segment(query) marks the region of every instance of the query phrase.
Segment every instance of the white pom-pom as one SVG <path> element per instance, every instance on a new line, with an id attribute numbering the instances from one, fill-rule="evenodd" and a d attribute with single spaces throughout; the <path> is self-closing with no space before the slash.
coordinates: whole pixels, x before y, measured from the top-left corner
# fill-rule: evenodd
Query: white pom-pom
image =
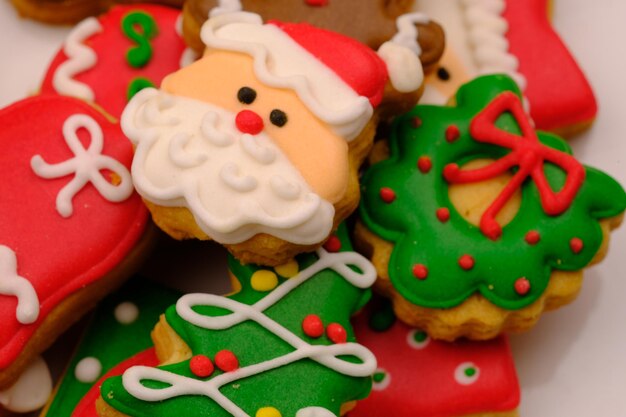
<path id="1" fill-rule="evenodd" d="M 391 83 L 394 89 L 400 92 L 405 93 L 417 90 L 422 85 L 424 76 L 422 66 L 418 56 L 410 49 L 391 41 L 387 41 L 379 48 L 378 53 L 382 60 L 385 62 Z"/>

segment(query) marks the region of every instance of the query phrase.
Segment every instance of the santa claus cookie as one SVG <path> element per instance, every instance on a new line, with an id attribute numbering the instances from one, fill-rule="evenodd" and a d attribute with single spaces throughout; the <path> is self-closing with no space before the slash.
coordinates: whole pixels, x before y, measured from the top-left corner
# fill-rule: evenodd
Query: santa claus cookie
<path id="1" fill-rule="evenodd" d="M 422 103 L 443 104 L 452 96 L 460 85 L 479 75 L 497 73 L 506 73 L 516 80 L 527 100 L 531 116 L 537 128 L 565 136 L 569 136 L 587 128 L 595 119 L 597 107 L 593 92 L 585 76 L 563 42 L 553 28 L 548 17 L 549 0 L 417 0 L 416 8 L 442 23 L 446 32 L 446 48 L 438 69 L 430 74 L 426 81 L 427 85 Z"/>
<path id="2" fill-rule="evenodd" d="M 99 388 L 104 379 L 114 375 L 119 375 L 127 368 L 134 365 L 157 366 L 158 362 L 152 344 L 150 333 L 163 311 L 181 296 L 175 291 L 163 288 L 150 281 L 137 276 L 119 291 L 105 299 L 98 307 L 89 321 L 84 334 L 57 388 L 53 397 L 41 416 L 60 417 L 97 417 L 95 402 L 99 396 Z"/>
<path id="3" fill-rule="evenodd" d="M 396 120 L 389 143 L 389 158 L 372 166 L 362 178 L 361 224 L 356 233 L 362 249 L 370 254 L 379 274 L 378 288 L 393 301 L 398 317 L 409 324 L 423 329 L 435 338 L 451 340 L 463 336 L 475 339 L 489 339 L 502 332 L 527 330 L 536 322 L 542 311 L 556 308 L 574 299 L 581 285 L 583 267 L 601 259 L 606 253 L 609 231 L 619 225 L 626 205 L 626 193 L 616 181 L 600 171 L 583 166 L 573 157 L 567 143 L 553 135 L 536 131 L 524 111 L 520 92 L 512 79 L 503 75 L 481 77 L 463 86 L 456 95 L 456 106 L 419 106 Z"/>
<path id="4" fill-rule="evenodd" d="M 414 0 L 342 0 L 338 1 L 318 0 L 274 0 L 270 2 L 261 0 L 190 0 L 185 3 L 183 11 L 183 33 L 188 44 L 199 53 L 203 51 L 205 46 L 200 37 L 201 27 L 208 17 L 230 11 L 243 10 L 259 14 L 265 20 L 276 19 L 282 21 L 310 23 L 317 27 L 344 34 L 376 49 L 397 33 L 397 25 L 403 26 L 411 30 L 411 34 L 407 34 L 405 41 L 413 43 L 426 72 L 437 63 L 444 50 L 444 36 L 441 26 L 420 14 L 409 15 L 413 7 Z"/>
<path id="5" fill-rule="evenodd" d="M 516 417 L 520 398 L 520 390 L 516 372 L 508 341 L 504 335 L 489 341 L 480 342 L 464 340 L 454 342 L 445 342 L 433 340 L 423 331 L 408 326 L 396 320 L 389 304 L 375 300 L 368 309 L 358 315 L 353 321 L 355 335 L 360 342 L 374 353 L 378 363 L 370 396 L 357 404 L 349 417 L 378 417 L 387 415 L 397 417 Z"/>
<path id="6" fill-rule="evenodd" d="M 236 292 L 228 297 L 198 293 L 185 295 L 166 312 L 153 333 L 157 355 L 162 363 L 159 367 L 135 366 L 125 371 L 122 376 L 109 379 L 103 383 L 97 407 L 100 416 L 162 417 L 171 416 L 189 417 L 202 415 L 243 417 L 252 416 L 339 416 L 354 406 L 354 401 L 366 397 L 371 388 L 371 377 L 376 367 L 376 360 L 369 350 L 356 343 L 349 318 L 366 303 L 370 295 L 368 288 L 375 279 L 375 270 L 365 258 L 351 250 L 346 231 L 343 227 L 330 248 L 302 255 L 288 264 L 270 269 L 251 265 L 245 266 L 231 257 L 229 266 L 236 281 Z"/>
<path id="7" fill-rule="evenodd" d="M 90 16 L 94 16 L 105 12 L 116 3 L 130 4 L 145 3 L 156 3 L 179 8 L 183 5 L 183 0 L 78 0 L 11 0 L 11 1 L 21 16 L 53 24 L 73 24 Z"/>
<path id="8" fill-rule="evenodd" d="M 146 232 L 148 213 L 139 196 L 134 193 L 130 173 L 132 147 L 119 128 L 99 112 L 80 100 L 56 96 L 40 96 L 21 101 L 0 111 L 0 140 L 3 150 L 0 156 L 0 175 L 5 179 L 0 186 L 0 318 L 0 391 L 12 384 L 28 364 L 98 300 L 128 277 L 142 259 L 150 240 Z"/>
<path id="9" fill-rule="evenodd" d="M 422 77 L 420 62 L 409 48 L 394 42 L 383 43 L 378 53 L 350 38 L 306 24 L 273 23 L 263 24 L 259 15 L 238 12 L 221 14 L 207 21 L 203 29 L 203 38 L 208 48 L 202 59 L 164 79 L 160 90 L 149 88 L 138 93 L 126 108 L 122 117 L 122 129 L 136 145 L 132 173 L 135 186 L 146 202 L 157 225 L 176 239 L 192 238 L 211 239 L 225 245 L 241 262 L 280 266 L 298 253 L 316 250 L 357 206 L 359 197 L 357 171 L 371 146 L 376 125 L 383 113 L 416 100 Z"/>
<path id="10" fill-rule="evenodd" d="M 195 59 L 195 54 L 186 47 L 180 33 L 180 11 L 169 7 L 142 4 L 115 6 L 108 12 L 97 18 L 91 17 L 84 20 L 75 27 L 68 37 L 62 49 L 53 60 L 45 76 L 41 90 L 41 94 L 57 94 L 75 97 L 94 103 L 116 118 L 120 116 L 126 104 L 135 93 L 145 87 L 158 85 L 165 75 L 177 70 Z"/>

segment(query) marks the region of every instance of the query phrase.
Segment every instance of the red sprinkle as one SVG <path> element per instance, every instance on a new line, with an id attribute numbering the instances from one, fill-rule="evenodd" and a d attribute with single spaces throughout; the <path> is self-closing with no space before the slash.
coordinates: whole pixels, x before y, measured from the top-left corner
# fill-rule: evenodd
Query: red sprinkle
<path id="1" fill-rule="evenodd" d="M 305 334 L 310 337 L 315 338 L 320 338 L 324 333 L 324 326 L 322 321 L 318 315 L 311 314 L 306 316 L 303 320 L 302 324 L 302 328 Z"/>
<path id="2" fill-rule="evenodd" d="M 414 128 L 418 128 L 422 126 L 422 121 L 419 117 L 415 116 L 416 117 L 412 117 L 410 122 L 412 127 Z"/>
<path id="3" fill-rule="evenodd" d="M 432 166 L 432 162 L 429 156 L 420 156 L 418 160 L 417 165 L 419 170 L 423 173 L 427 173 L 431 170 Z"/>
<path id="4" fill-rule="evenodd" d="M 440 222 L 444 223 L 448 221 L 450 217 L 450 213 L 448 208 L 443 207 L 436 210 L 436 216 Z"/>
<path id="5" fill-rule="evenodd" d="M 455 125 L 450 125 L 446 130 L 445 134 L 447 142 L 451 143 L 457 140 L 460 136 L 460 132 L 459 128 Z"/>
<path id="6" fill-rule="evenodd" d="M 225 372 L 230 372 L 235 370 L 239 368 L 238 360 L 234 353 L 228 350 L 220 350 L 215 356 L 215 363 L 218 368 Z"/>
<path id="7" fill-rule="evenodd" d="M 466 254 L 460 257 L 458 262 L 461 267 L 465 270 L 469 270 L 473 268 L 475 263 L 475 262 L 472 256 Z"/>
<path id="8" fill-rule="evenodd" d="M 391 203 L 395 200 L 396 196 L 395 192 L 392 189 L 387 187 L 384 187 L 380 189 L 380 196 L 382 200 L 386 203 Z"/>
<path id="9" fill-rule="evenodd" d="M 413 267 L 412 271 L 414 276 L 418 279 L 423 280 L 427 278 L 428 274 L 428 270 L 426 266 L 422 264 L 415 264 Z"/>
<path id="10" fill-rule="evenodd" d="M 540 235 L 537 231 L 533 230 L 531 230 L 526 234 L 525 239 L 526 242 L 531 245 L 534 245 L 540 241 Z"/>
<path id="11" fill-rule="evenodd" d="M 214 370 L 214 366 L 211 360 L 207 356 L 203 355 L 196 355 L 191 358 L 189 365 L 191 372 L 195 375 L 201 378 L 205 378 L 211 375 Z"/>
<path id="12" fill-rule="evenodd" d="M 334 343 L 339 344 L 347 342 L 347 333 L 343 326 L 337 323 L 332 323 L 327 326 L 326 330 L 326 334 L 329 339 Z"/>
<path id="13" fill-rule="evenodd" d="M 570 247 L 573 253 L 577 254 L 581 252 L 584 246 L 584 245 L 583 241 L 579 238 L 575 237 L 570 240 Z"/>
<path id="14" fill-rule="evenodd" d="M 328 0 L 305 0 L 305 3 L 311 6 L 316 6 L 318 7 L 325 6 L 328 4 Z"/>
<path id="15" fill-rule="evenodd" d="M 525 295 L 529 292 L 530 288 L 530 283 L 525 277 L 521 277 L 516 280 L 514 284 L 514 288 L 516 292 L 520 295 Z"/>
<path id="16" fill-rule="evenodd" d="M 339 238 L 335 235 L 331 235 L 324 245 L 323 246 L 326 251 L 334 253 L 337 252 L 341 249 L 341 242 Z"/>

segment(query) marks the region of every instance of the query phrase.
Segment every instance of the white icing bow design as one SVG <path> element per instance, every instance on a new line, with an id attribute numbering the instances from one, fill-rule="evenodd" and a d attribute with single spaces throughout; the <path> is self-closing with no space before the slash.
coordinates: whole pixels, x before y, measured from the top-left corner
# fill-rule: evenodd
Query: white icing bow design
<path id="1" fill-rule="evenodd" d="M 0 244 L 0 294 L 17 297 L 18 303 L 16 311 L 16 316 L 18 321 L 23 324 L 30 324 L 35 322 L 39 315 L 39 299 L 32 285 L 26 278 L 22 277 L 17 274 L 17 258 L 15 252 L 10 248 Z"/>
<path id="2" fill-rule="evenodd" d="M 73 211 L 72 199 L 87 183 L 91 182 L 101 195 L 110 202 L 120 202 L 125 200 L 134 192 L 130 174 L 126 167 L 118 161 L 101 153 L 103 149 L 103 133 L 97 122 L 89 116 L 84 114 L 76 114 L 69 117 L 63 125 L 63 134 L 68 147 L 74 152 L 75 157 L 63 162 L 55 164 L 50 164 L 44 161 L 41 155 L 35 155 L 31 160 L 31 166 L 34 172 L 39 176 L 47 179 L 58 178 L 74 173 L 74 178 L 65 186 L 60 191 L 56 199 L 56 207 L 61 216 L 66 218 L 72 215 Z M 86 150 L 78 138 L 77 133 L 80 128 L 84 128 L 89 132 L 91 140 L 89 146 Z M 100 171 L 105 169 L 111 171 L 119 177 L 120 183 L 116 185 L 112 184 L 103 177 Z"/>

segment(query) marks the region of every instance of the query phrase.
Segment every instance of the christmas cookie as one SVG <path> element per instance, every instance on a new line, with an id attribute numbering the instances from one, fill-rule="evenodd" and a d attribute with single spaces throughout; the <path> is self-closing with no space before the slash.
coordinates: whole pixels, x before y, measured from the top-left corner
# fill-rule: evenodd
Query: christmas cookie
<path id="1" fill-rule="evenodd" d="M 390 157 L 371 167 L 362 179 L 361 224 L 356 233 L 362 249 L 370 254 L 379 274 L 378 288 L 393 301 L 398 316 L 410 325 L 424 329 L 433 337 L 449 340 L 464 336 L 474 339 L 489 339 L 502 332 L 527 330 L 536 322 L 542 311 L 556 308 L 574 299 L 581 285 L 583 268 L 603 257 L 607 249 L 609 231 L 619 225 L 626 205 L 626 193 L 615 180 L 598 170 L 582 166 L 572 155 L 568 145 L 556 136 L 534 130 L 524 111 L 520 92 L 512 79 L 503 75 L 481 77 L 463 86 L 457 94 L 455 107 L 419 106 L 396 120 L 390 140 Z"/>
<path id="2" fill-rule="evenodd" d="M 344 34 L 376 49 L 393 36 L 397 30 L 397 19 L 402 15 L 406 15 L 412 11 L 414 0 L 342 0 L 338 1 L 318 0 L 274 0 L 270 2 L 261 0 L 190 0 L 185 3 L 183 11 L 183 30 L 186 41 L 195 50 L 200 53 L 204 48 L 200 35 L 202 24 L 211 16 L 234 10 L 243 10 L 259 14 L 266 21 L 274 19 L 293 22 L 307 22 L 317 27 Z M 412 28 L 412 34 L 405 39 L 414 44 L 424 68 L 427 71 L 436 64 L 444 50 L 444 33 L 439 25 L 422 15 L 404 16 L 401 24 Z"/>
<path id="3" fill-rule="evenodd" d="M 163 288 L 152 282 L 135 276 L 132 281 L 100 304 L 88 324 L 85 332 L 52 399 L 41 416 L 68 417 L 97 417 L 95 402 L 99 396 L 99 387 L 103 380 L 110 376 L 119 375 L 127 368 L 136 364 L 156 366 L 158 362 L 152 344 L 150 333 L 163 311 L 181 296 L 177 292 Z"/>
<path id="4" fill-rule="evenodd" d="M 0 183 L 0 306 L 0 390 L 5 389 L 15 381 L 28 364 L 99 299 L 122 282 L 139 264 L 151 240 L 147 229 L 148 213 L 140 198 L 133 190 L 130 168 L 133 153 L 131 144 L 118 127 L 99 112 L 80 100 L 57 96 L 37 96 L 14 104 L 0 111 L 0 141 L 3 151 L 0 155 L 0 174 L 5 180 Z"/>
<path id="5" fill-rule="evenodd" d="M 181 8 L 184 0 L 152 0 L 148 1 L 144 0 L 11 0 L 11 1 L 21 16 L 53 24 L 74 24 L 90 16 L 98 15 L 105 12 L 116 3 L 134 4 L 149 3 L 155 3 Z"/>
<path id="6" fill-rule="evenodd" d="M 351 250 L 345 229 L 341 228 L 327 249 L 320 248 L 316 253 L 305 254 L 285 265 L 269 269 L 251 265 L 245 266 L 230 257 L 229 267 L 236 280 L 237 291 L 227 297 L 198 293 L 185 295 L 173 306 L 168 309 L 153 333 L 157 353 L 162 365 L 158 367 L 135 366 L 125 371 L 122 376 L 106 380 L 101 389 L 102 398 L 98 402 L 98 412 L 101 417 L 115 416 L 150 417 L 211 415 L 216 416 L 339 416 L 354 405 L 354 401 L 366 397 L 371 387 L 371 377 L 376 367 L 376 359 L 367 349 L 356 343 L 349 318 L 368 301 L 370 293 L 368 289 L 375 279 L 375 270 L 365 258 Z"/>
<path id="7" fill-rule="evenodd" d="M 478 75 L 494 73 L 506 73 L 516 80 L 527 100 L 527 105 L 537 128 L 565 136 L 569 136 L 586 128 L 594 121 L 597 111 L 597 106 L 593 91 L 577 63 L 552 26 L 548 16 L 549 0 L 506 0 L 484 1 L 449 0 L 417 0 L 417 9 L 426 13 L 441 23 L 446 31 L 446 48 L 438 69 L 429 75 L 422 103 L 443 104 L 453 95 L 458 87 Z"/>
<path id="8" fill-rule="evenodd" d="M 374 353 L 378 363 L 370 396 L 357 404 L 349 417 L 378 417 L 388 415 L 396 417 L 516 417 L 520 396 L 520 390 L 516 372 L 508 341 L 504 335 L 489 341 L 470 341 L 444 342 L 431 339 L 425 332 L 410 327 L 396 320 L 389 303 L 375 302 L 370 308 L 357 316 L 353 321 L 355 335 L 360 342 Z"/>
<path id="9" fill-rule="evenodd" d="M 122 117 L 122 129 L 136 145 L 132 174 L 135 186 L 150 208 L 154 221 L 173 238 L 212 239 L 226 246 L 240 261 L 274 266 L 285 263 L 298 253 L 316 250 L 328 237 L 334 228 L 357 207 L 359 198 L 357 170 L 371 147 L 376 125 L 383 114 L 416 100 L 422 77 L 420 62 L 410 49 L 396 42 L 383 43 L 378 53 L 350 38 L 309 25 L 275 22 L 263 24 L 258 15 L 242 12 L 221 14 L 207 21 L 203 29 L 203 38 L 208 47 L 203 58 L 164 79 L 160 90 L 149 88 L 138 93 L 126 108 Z"/>
<path id="10" fill-rule="evenodd" d="M 45 76 L 41 90 L 41 94 L 57 94 L 71 96 L 94 103 L 116 118 L 120 116 L 129 99 L 142 88 L 159 85 L 164 76 L 195 60 L 195 54 L 186 47 L 180 33 L 180 11 L 164 6 L 143 4 L 116 6 L 106 13 L 97 18 L 91 17 L 80 22 L 69 35 L 63 47 L 53 60 Z"/>

